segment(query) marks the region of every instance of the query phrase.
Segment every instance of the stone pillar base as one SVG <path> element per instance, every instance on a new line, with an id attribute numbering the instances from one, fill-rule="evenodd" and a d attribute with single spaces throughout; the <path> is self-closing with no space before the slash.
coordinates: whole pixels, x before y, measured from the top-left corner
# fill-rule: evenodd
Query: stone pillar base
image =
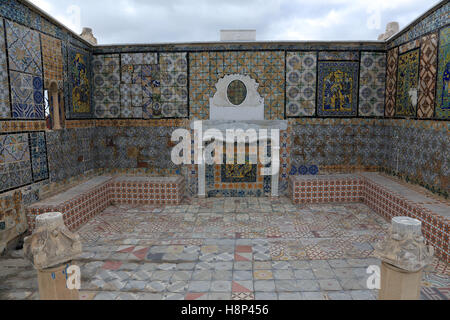
<path id="1" fill-rule="evenodd" d="M 415 272 L 409 272 L 398 268 L 385 262 L 381 262 L 381 281 L 380 283 L 381 287 L 379 293 L 379 300 L 420 300 L 420 294 L 422 275 L 422 269 Z"/>
<path id="2" fill-rule="evenodd" d="M 77 289 L 68 290 L 66 283 L 66 267 L 70 264 L 61 264 L 61 265 L 54 267 L 41 270 L 37 270 L 38 274 L 38 280 L 40 300 L 79 300 L 79 293 Z"/>

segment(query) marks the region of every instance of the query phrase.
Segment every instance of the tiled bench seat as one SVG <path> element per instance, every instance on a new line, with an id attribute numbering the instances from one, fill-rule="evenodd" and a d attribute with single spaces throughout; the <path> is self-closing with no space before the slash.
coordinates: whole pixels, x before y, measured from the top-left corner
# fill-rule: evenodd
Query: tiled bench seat
<path id="1" fill-rule="evenodd" d="M 289 190 L 291 198 L 294 203 L 316 203 L 339 202 L 362 202 L 389 221 L 396 216 L 407 216 L 419 219 L 422 223 L 422 231 L 429 244 L 434 246 L 436 255 L 450 264 L 449 238 L 450 214 L 450 207 L 448 201 L 440 201 L 413 190 L 389 178 L 376 173 L 360 173 L 358 174 L 345 174 L 310 176 L 291 176 L 289 180 Z"/>
<path id="2" fill-rule="evenodd" d="M 109 185 L 111 197 L 114 203 L 141 204 L 179 204 L 181 201 L 184 194 L 185 185 L 183 177 L 141 177 L 125 176 L 123 177 L 115 178 Z"/>
<path id="3" fill-rule="evenodd" d="M 65 223 L 70 230 L 75 230 L 84 224 L 97 214 L 102 211 L 111 204 L 119 204 L 123 203 L 134 204 L 179 204 L 184 194 L 184 179 L 181 177 L 150 177 L 128 176 L 115 177 L 107 176 L 97 176 L 66 191 L 31 205 L 26 209 L 27 217 L 30 231 L 34 229 L 36 216 L 46 212 L 62 212 Z"/>
<path id="4" fill-rule="evenodd" d="M 105 209 L 110 204 L 110 196 L 108 190 L 108 184 L 113 178 L 109 176 L 98 176 L 80 184 L 64 192 L 58 194 L 54 196 L 33 204 L 27 208 L 27 216 L 29 228 L 33 231 L 35 224 L 35 217 L 46 212 L 59 212 L 63 213 L 64 222 L 69 229 L 76 229 L 97 214 Z"/>

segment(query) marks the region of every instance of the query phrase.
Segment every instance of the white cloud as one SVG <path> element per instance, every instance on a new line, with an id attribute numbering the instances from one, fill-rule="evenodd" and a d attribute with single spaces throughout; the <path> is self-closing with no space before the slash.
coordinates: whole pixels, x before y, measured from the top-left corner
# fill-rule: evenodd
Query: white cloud
<path id="1" fill-rule="evenodd" d="M 219 39 L 219 29 L 248 28 L 257 29 L 257 40 L 374 40 L 384 29 L 387 22 L 396 20 L 403 27 L 439 1 L 436 0 L 265 0 L 121 0 L 30 0 L 35 4 L 51 14 L 57 19 L 79 34 L 82 26 L 92 27 L 95 35 L 101 44 L 120 43 L 215 41 Z M 81 15 L 78 22 L 67 10 L 72 4 L 81 7 Z"/>

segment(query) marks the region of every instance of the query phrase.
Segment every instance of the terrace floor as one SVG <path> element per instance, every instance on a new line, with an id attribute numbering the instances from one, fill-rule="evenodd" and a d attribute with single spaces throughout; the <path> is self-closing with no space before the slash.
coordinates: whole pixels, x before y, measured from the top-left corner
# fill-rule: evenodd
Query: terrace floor
<path id="1" fill-rule="evenodd" d="M 81 299 L 215 299 L 251 300 L 274 299 L 376 299 L 379 291 L 367 289 L 367 266 L 380 264 L 379 260 L 373 257 L 373 245 L 385 236 L 389 223 L 363 204 L 309 205 L 293 205 L 287 197 L 274 200 L 266 198 L 210 198 L 205 200 L 193 199 L 176 206 L 122 205 L 109 207 L 79 230 L 83 245 L 83 255 L 73 263 L 81 267 L 82 278 Z M 21 257 L 21 251 L 15 251 L 0 259 L 0 299 L 38 299 L 36 270 Z M 426 268 L 423 277 L 421 299 L 450 299 L 450 266 L 435 258 L 433 265 Z"/>

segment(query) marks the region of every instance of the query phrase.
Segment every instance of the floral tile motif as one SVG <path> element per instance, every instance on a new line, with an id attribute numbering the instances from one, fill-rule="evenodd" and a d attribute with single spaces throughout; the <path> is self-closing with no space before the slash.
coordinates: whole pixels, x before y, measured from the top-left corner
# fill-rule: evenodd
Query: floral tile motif
<path id="1" fill-rule="evenodd" d="M 42 54 L 44 71 L 44 82 L 45 88 L 50 88 L 51 82 L 56 82 L 58 89 L 63 89 L 63 64 L 62 47 L 61 40 L 51 37 L 41 33 L 42 50 Z"/>
<path id="2" fill-rule="evenodd" d="M 94 56 L 92 64 L 93 74 L 93 99 L 95 116 L 98 118 L 120 118 L 120 91 L 119 87 L 120 81 L 120 56 L 116 54 L 114 55 L 98 55 Z"/>
<path id="3" fill-rule="evenodd" d="M 13 118 L 28 119 L 44 119 L 44 107 L 43 86 L 42 77 L 13 71 L 10 71 L 11 93 Z"/>
<path id="4" fill-rule="evenodd" d="M 450 119 L 450 88 L 449 90 L 450 82 L 450 27 L 447 27 L 440 30 L 439 43 L 438 73 L 437 80 L 436 111 L 436 117 L 443 119 Z"/>
<path id="5" fill-rule="evenodd" d="M 369 52 L 361 52 L 360 75 L 359 102 L 359 115 L 364 116 L 384 116 L 384 98 L 385 94 L 386 64 L 386 57 L 385 53 Z"/>
<path id="6" fill-rule="evenodd" d="M 319 61 L 318 68 L 318 116 L 356 116 L 357 112 L 358 82 L 358 62 L 343 61 L 337 62 Z"/>
<path id="7" fill-rule="evenodd" d="M 286 60 L 287 65 L 286 66 L 286 114 L 288 117 L 307 116 L 313 116 L 315 112 L 316 84 L 317 52 L 288 52 Z"/>
<path id="8" fill-rule="evenodd" d="M 418 90 L 419 82 L 419 56 L 420 50 L 416 49 L 399 55 L 397 75 L 396 105 L 395 112 L 395 116 L 416 116 L 416 108 L 412 100 L 418 98 L 409 90 Z"/>
<path id="9" fill-rule="evenodd" d="M 385 117 L 393 117 L 395 112 L 396 87 L 397 75 L 398 50 L 398 48 L 395 48 L 388 51 L 387 58 L 387 65 L 386 84 L 385 107 Z"/>
<path id="10" fill-rule="evenodd" d="M 190 95 L 189 99 L 190 111 L 190 118 L 195 119 L 204 120 L 209 119 L 209 100 L 214 94 L 215 90 L 215 85 L 220 78 L 227 74 L 240 74 L 247 75 L 254 79 L 259 84 L 258 91 L 264 99 L 265 103 L 265 120 L 284 119 L 284 102 L 285 84 L 284 77 L 285 57 L 283 51 L 271 51 L 243 52 L 228 51 L 226 52 L 194 52 L 189 54 L 189 68 L 190 72 L 189 81 Z"/>
<path id="11" fill-rule="evenodd" d="M 6 20 L 6 26 L 7 42 L 9 57 L 9 66 L 10 70 L 33 74 L 34 75 L 42 76 L 42 67 L 41 52 L 39 34 L 38 32 L 13 22 Z"/>
<path id="12" fill-rule="evenodd" d="M 72 113 L 76 116 L 82 116 L 91 115 L 91 84 L 90 80 L 91 74 L 91 58 L 88 53 L 83 50 L 73 47 L 69 47 L 69 74 L 70 72 L 69 88 L 70 92 Z"/>
<path id="13" fill-rule="evenodd" d="M 30 156 L 28 142 L 28 134 L 24 133 L 18 134 L 8 134 L 0 135 L 0 191 L 2 191 L 22 186 L 32 182 Z"/>
<path id="14" fill-rule="evenodd" d="M 0 118 L 9 118 L 11 117 L 9 92 L 8 75 L 6 49 L 4 33 L 4 29 L 3 20 L 0 20 Z"/>
<path id="15" fill-rule="evenodd" d="M 45 132 L 34 132 L 29 134 L 29 141 L 31 153 L 31 158 L 33 178 L 34 182 L 39 181 L 46 179 L 48 179 L 49 175 L 47 163 L 47 151 L 45 137 Z"/>
<path id="16" fill-rule="evenodd" d="M 420 80 L 419 95 L 417 109 L 417 116 L 420 118 L 432 118 L 434 113 L 436 83 L 437 61 L 437 57 L 438 37 L 436 33 L 430 34 L 421 38 L 420 76 L 419 74 Z"/>

